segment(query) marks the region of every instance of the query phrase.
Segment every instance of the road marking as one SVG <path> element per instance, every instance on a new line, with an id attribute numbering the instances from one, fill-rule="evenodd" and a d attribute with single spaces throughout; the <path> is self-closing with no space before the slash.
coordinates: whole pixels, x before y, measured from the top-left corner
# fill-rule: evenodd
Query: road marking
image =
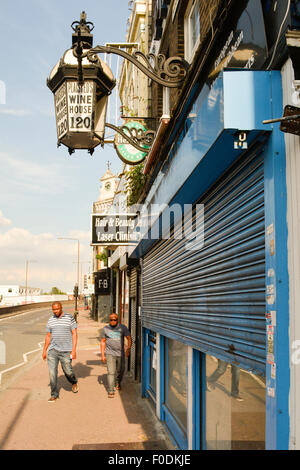
<path id="1" fill-rule="evenodd" d="M 28 352 L 23 354 L 23 362 L 4 370 L 0 372 L 0 386 L 2 382 L 2 376 L 3 374 L 13 370 L 26 364 L 27 362 L 28 364 L 28 355 L 38 351 L 41 351 L 42 349 L 42 345 L 45 343 L 38 343 L 39 348 Z"/>
<path id="2" fill-rule="evenodd" d="M 22 313 L 18 313 L 12 314 L 13 315 L 8 314 L 2 318 L 1 316 L 0 321 L 1 322 L 5 320 L 14 319 L 15 319 L 19 318 L 30 313 L 33 313 L 41 310 L 43 308 L 41 307 L 42 308 L 27 311 Z"/>

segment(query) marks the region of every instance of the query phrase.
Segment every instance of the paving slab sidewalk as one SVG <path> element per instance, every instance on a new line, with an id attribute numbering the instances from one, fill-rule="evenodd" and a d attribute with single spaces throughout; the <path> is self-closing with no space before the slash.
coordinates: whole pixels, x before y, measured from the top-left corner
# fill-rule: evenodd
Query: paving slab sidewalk
<path id="1" fill-rule="evenodd" d="M 120 449 L 174 450 L 174 447 L 162 425 L 156 417 L 148 401 L 140 397 L 140 386 L 127 375 L 124 377 L 122 390 L 112 399 L 107 396 L 106 366 L 100 362 L 99 334 L 103 325 L 91 319 L 88 310 L 80 309 L 78 321 L 78 339 L 77 358 L 73 364 L 75 373 L 78 379 L 79 392 L 74 394 L 60 367 L 58 377 L 61 397 L 54 403 L 48 403 L 50 392 L 47 362 L 43 361 L 40 355 L 29 365 L 4 389 L 0 391 L 0 450 L 25 450 Z"/>

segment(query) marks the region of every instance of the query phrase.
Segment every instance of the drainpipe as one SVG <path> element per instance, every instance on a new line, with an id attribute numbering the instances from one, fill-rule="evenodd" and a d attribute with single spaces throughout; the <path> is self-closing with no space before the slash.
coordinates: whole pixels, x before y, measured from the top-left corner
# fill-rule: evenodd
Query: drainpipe
<path id="1" fill-rule="evenodd" d="M 161 146 L 164 135 L 170 121 L 170 116 L 166 117 L 162 116 L 159 127 L 157 131 L 156 137 L 154 142 L 153 143 L 147 158 L 146 164 L 143 172 L 145 175 L 148 174 L 160 146 Z"/>

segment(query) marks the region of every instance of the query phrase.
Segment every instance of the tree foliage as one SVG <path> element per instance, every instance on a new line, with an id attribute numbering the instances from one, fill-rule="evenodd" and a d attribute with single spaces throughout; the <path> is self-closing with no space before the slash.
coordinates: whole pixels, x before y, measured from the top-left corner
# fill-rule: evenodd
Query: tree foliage
<path id="1" fill-rule="evenodd" d="M 104 262 L 105 266 L 107 266 L 108 258 L 108 252 L 106 248 L 105 247 L 101 253 L 96 255 L 96 259 L 100 260 Z"/>
<path id="2" fill-rule="evenodd" d="M 44 295 L 66 295 L 66 293 L 62 291 L 58 288 L 56 287 L 52 287 L 51 291 L 48 293 L 46 292 L 42 294 Z"/>
<path id="3" fill-rule="evenodd" d="M 130 170 L 126 172 L 127 188 L 127 205 L 130 206 L 137 203 L 138 200 L 146 181 L 146 177 L 143 172 L 144 164 L 145 163 L 141 163 L 130 168 Z"/>

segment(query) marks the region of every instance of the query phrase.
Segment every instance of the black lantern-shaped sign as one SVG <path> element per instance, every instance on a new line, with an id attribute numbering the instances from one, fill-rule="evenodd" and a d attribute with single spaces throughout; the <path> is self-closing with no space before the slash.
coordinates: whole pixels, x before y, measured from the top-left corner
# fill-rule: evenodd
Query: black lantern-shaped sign
<path id="1" fill-rule="evenodd" d="M 72 48 L 66 51 L 61 59 L 52 70 L 46 84 L 54 94 L 58 144 L 63 144 L 67 146 L 71 155 L 76 149 L 87 149 L 92 154 L 96 146 L 104 144 L 105 127 L 109 127 L 120 134 L 122 138 L 145 156 L 149 151 L 155 137 L 155 131 L 137 128 L 137 125 L 118 127 L 106 122 L 106 113 L 108 98 L 116 84 L 112 71 L 97 55 L 101 53 L 116 54 L 129 61 L 150 78 L 160 85 L 171 88 L 178 88 L 182 85 L 189 67 L 188 63 L 181 57 L 171 57 L 167 58 L 162 54 L 156 56 L 152 54 L 146 55 L 139 50 L 130 54 L 117 47 L 103 46 L 99 45 L 93 48 L 93 37 L 91 33 L 94 27 L 92 22 L 86 22 L 86 13 L 82 12 L 79 22 L 72 22 L 73 31 Z M 138 164 L 139 161 L 129 160 L 128 164 Z"/>
<path id="2" fill-rule="evenodd" d="M 54 94 L 58 145 L 63 144 L 68 147 L 70 155 L 76 149 L 87 149 L 92 154 L 96 146 L 104 144 L 104 137 L 108 97 L 116 83 L 112 72 L 105 62 L 96 56 L 92 62 L 81 52 L 92 48 L 93 42 L 93 37 L 91 33 L 94 25 L 90 22 L 86 22 L 86 16 L 83 11 L 79 22 L 71 23 L 74 33 L 72 37 L 72 48 L 68 49 L 52 70 L 46 84 Z"/>

